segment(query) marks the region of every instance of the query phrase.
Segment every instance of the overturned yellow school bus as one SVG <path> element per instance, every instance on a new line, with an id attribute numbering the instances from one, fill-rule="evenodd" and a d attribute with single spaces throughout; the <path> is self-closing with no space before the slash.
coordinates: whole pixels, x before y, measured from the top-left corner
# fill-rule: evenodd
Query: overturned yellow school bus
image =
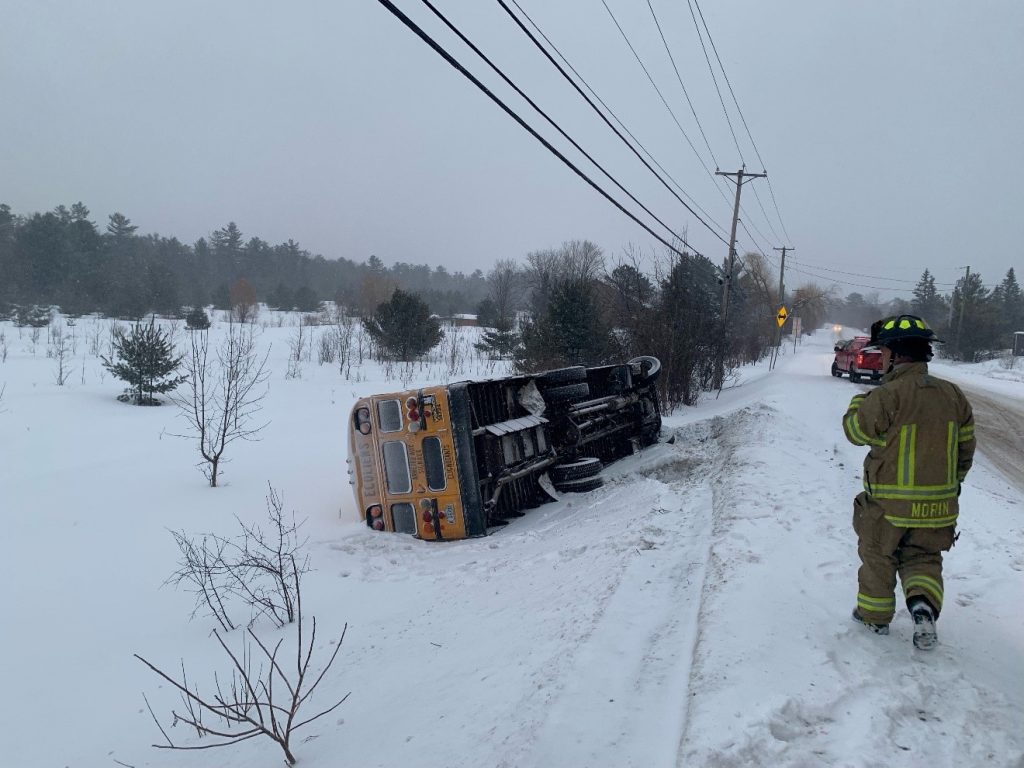
<path id="1" fill-rule="evenodd" d="M 349 473 L 361 517 L 372 530 L 407 533 L 424 540 L 451 540 L 485 535 L 493 528 L 552 498 L 544 487 L 560 492 L 586 492 L 602 486 L 602 467 L 657 441 L 662 423 L 655 383 L 661 367 L 657 358 L 644 356 L 622 364 L 587 368 L 580 366 L 482 381 L 467 381 L 363 398 L 356 402 L 349 419 Z"/>

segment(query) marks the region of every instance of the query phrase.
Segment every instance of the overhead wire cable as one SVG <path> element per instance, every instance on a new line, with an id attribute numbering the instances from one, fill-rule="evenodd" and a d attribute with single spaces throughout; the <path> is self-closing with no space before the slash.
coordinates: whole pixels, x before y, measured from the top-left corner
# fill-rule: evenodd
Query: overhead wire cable
<path id="1" fill-rule="evenodd" d="M 609 6 L 605 0 L 600 0 L 642 69 L 675 123 L 685 139 L 704 167 L 706 171 L 710 172 L 693 143 L 689 136 L 685 131 L 665 97 L 655 82 L 649 71 L 634 47 Z"/>
<path id="2" fill-rule="evenodd" d="M 766 166 L 753 137 L 726 72 L 707 24 L 699 4 L 699 0 L 692 0 L 696 7 L 715 56 L 723 75 L 732 98 L 752 146 L 763 170 L 765 170 Z M 772 201 L 781 227 L 788 242 L 790 239 L 786 230 L 770 179 L 767 179 Z M 765 215 L 767 220 L 767 212 Z"/>
<path id="3" fill-rule="evenodd" d="M 532 99 L 520 88 L 487 56 L 450 21 L 447 17 L 436 8 L 430 0 L 420 0 L 426 7 L 464 43 L 486 63 L 494 72 L 535 110 L 575 148 L 582 154 L 625 194 L 674 237 L 680 241 L 685 242 L 684 238 L 675 231 L 630 192 L 588 152 L 581 146 L 553 119 Z"/>
<path id="4" fill-rule="evenodd" d="M 679 70 L 656 13 L 650 0 L 647 0 L 647 4 L 677 78 L 694 118 L 712 160 L 717 167 L 718 163 L 692 101 L 684 83 Z"/>
<path id="5" fill-rule="evenodd" d="M 687 0 L 690 13 L 694 23 L 702 48 L 720 103 L 741 162 L 745 165 L 745 161 L 727 109 L 708 53 L 700 27 L 693 9 L 692 0 Z"/>
<path id="6" fill-rule="evenodd" d="M 722 72 L 735 102 L 735 96 L 732 90 L 726 74 L 722 65 L 712 38 L 708 29 L 702 13 L 697 5 L 697 8 L 700 13 L 700 22 L 698 22 L 697 15 L 694 11 L 694 5 L 697 0 L 688 0 L 688 5 L 691 17 L 700 42 L 709 71 L 727 123 L 741 162 L 745 168 L 746 163 L 744 155 L 739 143 L 731 118 L 718 82 L 718 79 L 704 40 L 704 34 L 706 33 Z M 768 225 L 771 230 L 776 241 L 780 240 L 765 209 L 755 186 L 752 190 Z M 704 22 L 704 28 L 705 32 L 701 32 L 701 22 Z M 755 144 L 751 137 L 751 145 Z M 738 112 L 739 110 L 738 102 L 736 102 Z M 763 160 L 762 162 L 762 169 L 764 169 Z M 755 145 L 755 152 L 758 152 Z M 759 152 L 757 157 L 760 159 Z M 746 125 L 745 118 L 744 125 Z"/>
<path id="7" fill-rule="evenodd" d="M 534 129 L 503 101 L 493 93 L 427 33 L 389 0 L 377 0 L 388 10 L 450 65 L 468 79 L 478 88 L 553 154 L 557 157 L 578 176 L 652 236 L 676 254 L 683 256 L 684 254 L 662 237 L 616 200 Z M 681 241 L 686 247 L 696 251 L 688 242 Z"/>
<path id="8" fill-rule="evenodd" d="M 857 283 L 816 274 L 797 267 L 792 267 L 787 259 L 787 271 L 803 275 L 829 283 L 851 287 L 862 288 L 879 291 L 884 291 L 900 293 L 910 293 L 911 289 L 903 287 L 887 287 Z"/>
<path id="9" fill-rule="evenodd" d="M 792 263 L 820 271 L 833 272 L 846 275 L 876 280 L 881 280 L 893 282 L 901 282 L 917 285 L 921 279 L 913 280 L 850 272 L 810 264 L 794 259 L 790 259 Z M 950 286 L 956 285 L 956 283 L 935 282 L 935 285 Z"/>
<path id="10" fill-rule="evenodd" d="M 602 3 L 626 44 L 631 51 L 678 128 L 705 171 L 711 179 L 714 186 L 719 192 L 728 205 L 729 199 L 719 184 L 718 178 L 710 170 L 679 121 L 662 92 L 655 82 L 649 71 L 630 40 L 605 0 L 601 0 Z"/>
<path id="11" fill-rule="evenodd" d="M 585 100 L 588 104 L 640 160 L 659 180 L 662 184 L 691 214 L 717 238 L 727 245 L 728 241 L 712 228 L 712 226 L 675 192 L 669 185 L 622 135 L 572 78 L 565 71 L 509 7 L 504 0 L 497 0 L 498 3 L 550 62 Z M 686 246 L 693 248 L 689 244 L 683 241 Z"/>
<path id="12" fill-rule="evenodd" d="M 541 37 L 597 101 L 647 157 L 678 190 L 685 197 L 724 234 L 728 235 L 728 230 L 719 224 L 713 218 L 679 183 L 655 158 L 587 81 L 526 11 L 522 7 L 517 0 L 512 0 L 513 4 Z M 561 74 L 575 87 L 574 81 L 556 63 L 552 61 Z M 590 106 L 603 118 L 603 114 L 585 95 L 581 94 Z M 536 46 L 546 54 L 546 52 L 537 40 L 527 33 Z M 629 143 L 613 127 L 609 125 L 620 139 L 629 147 Z M 514 15 L 506 8 L 507 13 L 515 19 Z"/>

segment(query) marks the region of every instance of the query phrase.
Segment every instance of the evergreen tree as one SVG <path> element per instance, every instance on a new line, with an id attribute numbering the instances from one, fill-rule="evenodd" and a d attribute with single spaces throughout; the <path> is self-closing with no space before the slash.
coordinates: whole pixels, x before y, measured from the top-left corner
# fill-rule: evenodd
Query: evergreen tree
<path id="1" fill-rule="evenodd" d="M 954 312 L 951 333 L 953 352 L 956 359 L 966 362 L 975 362 L 979 357 L 979 353 L 991 350 L 998 346 L 999 329 L 999 310 L 996 302 L 992 301 L 990 293 L 985 287 L 980 273 L 971 273 L 958 282 L 952 297 Z"/>
<path id="2" fill-rule="evenodd" d="M 276 288 L 269 294 L 267 303 L 270 308 L 285 311 L 291 310 L 295 304 L 293 295 L 283 282 L 278 282 Z"/>
<path id="3" fill-rule="evenodd" d="M 153 395 L 160 393 L 166 393 L 176 388 L 185 378 L 172 375 L 181 364 L 182 356 L 175 356 L 173 346 L 167 333 L 156 326 L 153 319 L 146 325 L 136 322 L 128 335 L 120 328 L 115 332 L 114 348 L 117 358 L 115 363 L 105 357 L 101 358 L 103 366 L 116 377 L 128 383 L 129 388 L 119 399 L 139 405 L 154 405 L 159 403 Z"/>
<path id="4" fill-rule="evenodd" d="M 305 284 L 295 292 L 293 300 L 293 306 L 298 310 L 302 312 L 312 312 L 318 310 L 320 302 L 314 290 Z"/>
<path id="5" fill-rule="evenodd" d="M 609 326 L 596 301 L 595 292 L 596 280 L 566 277 L 556 279 L 548 288 L 546 306 L 523 327 L 521 337 L 522 343 L 518 350 L 517 368 L 524 371 L 546 369 L 572 365 L 596 365 L 605 361 L 612 347 Z"/>
<path id="6" fill-rule="evenodd" d="M 186 316 L 186 327 L 190 330 L 205 330 L 209 329 L 211 325 L 210 320 L 205 311 L 202 307 L 195 307 L 190 310 Z"/>
<path id="7" fill-rule="evenodd" d="M 1014 270 L 1011 266 L 1002 282 L 992 291 L 991 299 L 998 316 L 997 322 L 999 329 L 1000 336 L 999 347 L 1013 347 L 1013 332 L 1024 331 L 1024 294 L 1016 278 Z"/>
<path id="8" fill-rule="evenodd" d="M 131 223 L 130 219 L 117 211 L 109 216 L 109 221 L 107 227 L 107 233 L 116 238 L 122 238 L 130 236 L 139 228 Z"/>
<path id="9" fill-rule="evenodd" d="M 483 332 L 481 339 L 474 345 L 477 350 L 486 354 L 492 359 L 513 359 L 517 354 L 521 354 L 520 346 L 521 340 L 519 334 L 510 328 L 499 329 L 489 328 Z"/>
<path id="10" fill-rule="evenodd" d="M 916 315 L 921 317 L 932 327 L 940 327 L 947 315 L 947 309 L 942 297 L 938 292 L 936 288 L 934 276 L 926 268 L 913 291 L 912 311 Z"/>
<path id="11" fill-rule="evenodd" d="M 379 304 L 372 316 L 363 320 L 364 328 L 386 357 L 395 360 L 407 361 L 423 355 L 439 343 L 443 336 L 437 319 L 431 317 L 428 305 L 417 296 L 396 289 L 389 301 Z"/>

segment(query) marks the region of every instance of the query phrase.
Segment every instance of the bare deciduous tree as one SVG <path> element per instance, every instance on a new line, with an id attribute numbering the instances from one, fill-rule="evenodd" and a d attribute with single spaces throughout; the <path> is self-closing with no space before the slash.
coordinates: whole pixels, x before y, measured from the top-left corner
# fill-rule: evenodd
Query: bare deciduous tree
<path id="1" fill-rule="evenodd" d="M 212 736 L 221 740 L 213 743 L 190 746 L 174 744 L 158 721 L 153 717 L 168 744 L 153 744 L 157 749 L 198 750 L 226 747 L 261 736 L 279 744 L 289 765 L 296 764 L 291 742 L 294 732 L 337 709 L 348 697 L 348 693 L 330 706 L 309 717 L 300 720 L 300 711 L 332 666 L 341 648 L 347 629 L 345 625 L 327 662 L 312 682 L 310 668 L 316 640 L 316 620 L 314 616 L 308 643 L 304 643 L 300 600 L 295 642 L 295 669 L 290 675 L 285 672 L 280 657 L 283 637 L 270 648 L 250 628 L 240 653 L 234 652 L 215 629 L 214 637 L 231 662 L 231 678 L 215 675 L 211 692 L 204 695 L 188 684 L 183 661 L 181 680 L 172 677 L 138 654 L 133 654 L 137 659 L 178 691 L 186 704 L 183 711 L 172 710 L 174 723 L 181 722 L 195 729 L 201 737 Z M 216 717 L 214 725 L 203 721 L 203 713 Z M 254 663 L 254 655 L 261 660 L 258 666 Z"/>
<path id="2" fill-rule="evenodd" d="M 257 351 L 254 324 L 241 326 L 230 322 L 226 338 L 211 356 L 208 331 L 190 332 L 190 346 L 182 364 L 187 377 L 185 383 L 171 398 L 179 407 L 190 428 L 190 434 L 178 436 L 196 440 L 202 460 L 198 465 L 212 487 L 216 487 L 225 451 L 229 445 L 238 440 L 259 440 L 259 434 L 268 424 L 256 421 L 267 393 L 269 373 L 266 366 L 269 350 L 261 357 Z"/>

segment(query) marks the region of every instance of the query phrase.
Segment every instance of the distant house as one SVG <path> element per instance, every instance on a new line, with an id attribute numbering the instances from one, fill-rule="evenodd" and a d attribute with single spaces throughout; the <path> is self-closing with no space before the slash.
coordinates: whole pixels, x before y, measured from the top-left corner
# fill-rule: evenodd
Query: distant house
<path id="1" fill-rule="evenodd" d="M 439 322 L 442 327 L 476 327 L 478 323 L 477 315 L 471 314 L 456 314 L 451 316 L 445 316 L 433 315 Z"/>

